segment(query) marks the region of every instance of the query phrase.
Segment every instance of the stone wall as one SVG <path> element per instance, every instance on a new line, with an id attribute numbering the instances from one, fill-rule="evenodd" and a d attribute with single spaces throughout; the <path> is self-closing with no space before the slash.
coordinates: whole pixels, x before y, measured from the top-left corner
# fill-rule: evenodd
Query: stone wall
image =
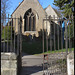
<path id="1" fill-rule="evenodd" d="M 68 75 L 74 75 L 74 52 L 70 53 L 69 53 L 67 57 L 67 69 Z"/>
<path id="2" fill-rule="evenodd" d="M 18 62 L 19 58 L 19 56 L 18 56 L 14 53 L 1 53 L 1 75 L 18 75 L 19 69 L 21 66 L 19 62 L 21 61 Z"/>

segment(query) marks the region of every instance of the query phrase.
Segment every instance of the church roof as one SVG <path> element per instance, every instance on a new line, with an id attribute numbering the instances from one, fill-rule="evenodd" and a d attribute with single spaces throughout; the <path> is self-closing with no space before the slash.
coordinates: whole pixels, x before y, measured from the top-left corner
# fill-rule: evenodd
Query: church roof
<path id="1" fill-rule="evenodd" d="M 18 7 L 22 4 L 24 0 L 17 6 L 17 7 L 13 12 L 11 15 L 16 11 Z"/>
<path id="2" fill-rule="evenodd" d="M 59 17 L 61 14 L 54 8 L 53 9 Z"/>
<path id="3" fill-rule="evenodd" d="M 11 15 L 15 12 L 20 5 L 25 1 L 23 0 L 17 7 L 13 12 Z M 38 0 L 37 0 L 40 5 L 41 5 L 39 2 Z M 43 6 L 41 6 L 41 7 L 42 7 Z"/>
<path id="4" fill-rule="evenodd" d="M 23 0 L 17 7 L 13 12 L 11 15 L 15 12 L 20 5 L 25 1 Z M 52 8 L 58 16 L 60 15 L 58 11 L 56 9 Z M 50 5 L 43 10 L 45 10 L 50 7 L 52 7 Z"/>
<path id="5" fill-rule="evenodd" d="M 60 16 L 60 13 L 54 8 L 52 8 L 57 15 L 58 16 Z M 44 9 L 46 12 L 46 8 L 47 9 L 52 6 L 50 6 L 50 5 Z"/>
<path id="6" fill-rule="evenodd" d="M 47 6 L 46 8 L 43 9 L 45 10 L 51 5 Z"/>

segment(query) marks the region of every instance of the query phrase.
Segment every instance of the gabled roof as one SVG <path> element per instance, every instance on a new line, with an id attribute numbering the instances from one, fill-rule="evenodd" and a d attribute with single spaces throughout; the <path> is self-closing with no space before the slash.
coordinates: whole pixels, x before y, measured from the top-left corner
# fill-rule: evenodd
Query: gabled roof
<path id="1" fill-rule="evenodd" d="M 17 7 L 13 12 L 11 15 L 16 11 L 18 7 L 22 4 L 24 0 L 17 6 Z"/>
<path id="2" fill-rule="evenodd" d="M 45 10 L 51 5 L 47 6 L 46 8 L 43 9 Z"/>
<path id="3" fill-rule="evenodd" d="M 61 14 L 54 8 L 53 9 L 59 17 Z"/>
<path id="4" fill-rule="evenodd" d="M 11 15 L 15 12 L 24 1 L 24 0 L 17 6 L 17 7 L 13 12 Z M 37 0 L 40 5 L 42 4 L 40 4 L 38 0 Z M 43 7 L 41 6 L 42 8 L 43 10 Z"/>
<path id="5" fill-rule="evenodd" d="M 52 8 L 57 15 L 58 16 L 60 16 L 60 13 L 54 8 Z M 45 10 L 50 7 L 52 7 L 50 5 L 43 10 Z"/>

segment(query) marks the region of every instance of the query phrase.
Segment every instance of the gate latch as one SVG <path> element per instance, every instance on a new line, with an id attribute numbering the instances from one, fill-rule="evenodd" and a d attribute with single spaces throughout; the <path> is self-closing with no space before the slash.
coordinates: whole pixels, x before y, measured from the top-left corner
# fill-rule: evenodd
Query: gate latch
<path id="1" fill-rule="evenodd" d="M 48 54 L 44 54 L 44 60 L 48 60 Z"/>

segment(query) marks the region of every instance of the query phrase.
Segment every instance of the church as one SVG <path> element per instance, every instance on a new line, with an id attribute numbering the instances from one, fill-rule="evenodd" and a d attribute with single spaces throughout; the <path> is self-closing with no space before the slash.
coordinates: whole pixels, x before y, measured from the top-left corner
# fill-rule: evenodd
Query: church
<path id="1" fill-rule="evenodd" d="M 43 19 L 47 17 L 45 16 L 49 17 L 51 14 L 51 16 L 55 15 L 55 17 L 58 17 L 58 15 L 50 5 L 46 8 L 44 10 L 43 8 L 40 4 L 38 0 L 24 0 L 20 3 L 19 4 L 17 8 L 16 8 L 12 14 L 11 13 L 12 18 L 16 18 L 14 17 L 19 18 L 21 15 L 22 19 L 22 34 L 25 35 L 28 33 L 32 35 L 34 35 L 35 34 L 37 38 L 39 35 L 38 33 L 43 27 Z M 47 29 L 49 35 L 50 32 L 50 25 L 48 21 L 47 25 L 48 23 Z M 18 24 L 16 21 L 16 27 L 15 31 L 18 32 Z M 44 28 L 46 28 L 46 22 L 44 22 L 45 27 Z M 13 25 L 15 25 L 15 23 L 13 20 Z"/>

